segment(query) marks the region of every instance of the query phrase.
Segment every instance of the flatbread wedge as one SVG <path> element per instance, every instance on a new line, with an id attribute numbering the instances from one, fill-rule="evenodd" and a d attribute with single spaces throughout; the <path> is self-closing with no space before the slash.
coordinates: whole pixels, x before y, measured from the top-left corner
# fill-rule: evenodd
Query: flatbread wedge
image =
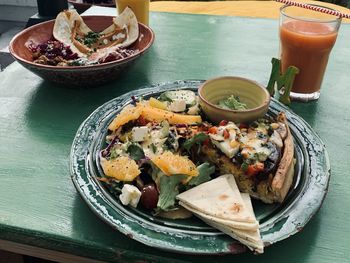
<path id="1" fill-rule="evenodd" d="M 209 216 L 225 220 L 243 222 L 255 223 L 255 218 L 245 206 L 243 200 L 236 184 L 233 175 L 227 174 L 197 186 L 176 196 L 176 198 L 184 204 L 204 213 Z"/>
<path id="2" fill-rule="evenodd" d="M 260 236 L 259 225 L 255 217 L 249 194 L 240 194 L 233 175 L 227 174 L 200 185 L 185 192 L 178 195 L 177 198 L 180 205 L 191 212 L 206 223 L 239 241 L 253 251 L 257 253 L 263 253 L 264 246 Z M 230 209 L 233 204 L 240 209 Z M 224 196 L 227 198 L 222 198 Z"/>
<path id="3" fill-rule="evenodd" d="M 202 219 L 205 220 L 212 222 L 216 222 L 221 225 L 225 225 L 231 228 L 244 231 L 255 231 L 259 226 L 258 222 L 247 222 L 239 221 L 227 220 L 215 217 L 216 216 L 211 216 L 195 208 L 180 201 L 179 204 L 180 205 L 184 208 L 191 212 Z"/>

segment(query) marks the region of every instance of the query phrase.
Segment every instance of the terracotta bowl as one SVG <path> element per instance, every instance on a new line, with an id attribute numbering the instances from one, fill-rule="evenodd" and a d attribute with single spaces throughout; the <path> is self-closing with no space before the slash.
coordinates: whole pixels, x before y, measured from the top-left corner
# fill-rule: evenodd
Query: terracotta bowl
<path id="1" fill-rule="evenodd" d="M 269 106 L 271 98 L 266 88 L 254 81 L 240 77 L 226 76 L 205 81 L 198 90 L 199 100 L 201 107 L 210 120 L 217 123 L 223 120 L 238 122 L 251 122 L 265 115 Z M 241 102 L 247 105 L 247 110 L 236 110 L 224 109 L 218 106 L 218 102 L 232 95 L 238 96 Z"/>
<path id="2" fill-rule="evenodd" d="M 103 2 L 99 3 L 94 3 L 98 1 L 91 1 L 91 3 L 86 2 L 88 1 L 80 0 L 68 0 L 68 3 L 72 4 L 76 10 L 80 13 L 84 12 L 85 11 L 93 5 L 107 7 L 116 7 L 115 2 L 116 1 L 106 1 L 106 3 Z"/>
<path id="3" fill-rule="evenodd" d="M 26 42 L 32 40 L 36 43 L 44 42 L 52 38 L 52 33 L 54 20 L 50 20 L 30 27 L 17 34 L 12 40 L 9 46 L 9 49 L 13 57 L 26 68 L 42 78 L 46 80 L 61 84 L 67 87 L 73 87 L 77 86 L 82 87 L 97 86 L 117 79 L 121 73 L 125 72 L 130 66 L 150 48 L 154 41 L 154 32 L 148 27 L 139 23 L 139 39 L 128 48 L 140 51 L 124 59 L 119 60 L 96 65 L 82 66 L 64 66 L 60 67 L 33 63 L 32 54 L 25 45 Z M 92 30 L 97 32 L 101 31 L 112 24 L 112 16 L 83 16 L 85 22 Z"/>

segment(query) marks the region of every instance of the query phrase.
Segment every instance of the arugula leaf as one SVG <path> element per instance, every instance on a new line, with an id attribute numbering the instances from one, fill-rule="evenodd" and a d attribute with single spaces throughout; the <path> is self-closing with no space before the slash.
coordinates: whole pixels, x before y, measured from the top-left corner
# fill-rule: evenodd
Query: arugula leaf
<path id="1" fill-rule="evenodd" d="M 154 143 L 151 143 L 150 146 L 153 153 L 156 153 L 157 152 L 157 148 Z"/>
<path id="2" fill-rule="evenodd" d="M 203 133 L 199 133 L 197 134 L 191 138 L 186 140 L 183 145 L 183 148 L 189 152 L 190 150 L 195 144 L 200 145 L 207 139 L 210 137 L 207 134 Z"/>
<path id="3" fill-rule="evenodd" d="M 136 161 L 140 160 L 141 159 L 145 158 L 145 156 L 144 152 L 142 148 L 136 144 L 130 144 L 127 149 L 127 153 L 129 153 L 130 157 L 131 158 Z"/>
<path id="4" fill-rule="evenodd" d="M 89 47 L 90 47 L 98 41 L 101 35 L 98 33 L 91 31 L 86 34 L 88 35 L 85 35 L 83 39 L 83 43 Z M 81 42 L 80 40 L 79 42 Z"/>
<path id="5" fill-rule="evenodd" d="M 112 147 L 110 150 L 110 159 L 114 159 L 118 157 L 119 157 L 120 153 L 120 150 L 119 152 L 117 147 Z"/>
<path id="6" fill-rule="evenodd" d="M 197 165 L 198 172 L 199 170 L 199 175 L 195 177 L 194 177 L 188 182 L 188 186 L 196 186 L 203 183 L 208 181 L 211 180 L 211 176 L 215 171 L 215 166 L 206 162 L 202 164 L 198 166 Z"/>
<path id="7" fill-rule="evenodd" d="M 162 210 L 164 211 L 168 211 L 172 209 L 174 207 L 175 203 L 175 199 L 176 197 L 179 193 L 178 186 L 181 182 L 183 180 L 188 176 L 184 175 L 181 175 L 181 174 L 169 176 L 163 174 L 160 178 L 159 184 L 160 192 L 158 199 L 157 208 Z"/>

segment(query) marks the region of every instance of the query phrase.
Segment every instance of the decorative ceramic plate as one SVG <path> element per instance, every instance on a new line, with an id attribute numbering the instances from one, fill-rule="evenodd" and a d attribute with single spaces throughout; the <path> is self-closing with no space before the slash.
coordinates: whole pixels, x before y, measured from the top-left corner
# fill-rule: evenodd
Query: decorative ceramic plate
<path id="1" fill-rule="evenodd" d="M 175 220 L 156 218 L 146 211 L 122 205 L 97 178 L 101 176 L 102 170 L 96 158 L 101 150 L 105 147 L 105 137 L 107 133 L 107 126 L 123 107 L 132 102 L 131 96 L 147 98 L 151 96 L 156 96 L 165 91 L 184 88 L 196 91 L 202 81 L 194 80 L 161 84 L 129 92 L 106 103 L 95 110 L 80 126 L 73 142 L 70 159 L 70 166 L 73 183 L 81 196 L 96 215 L 115 229 L 132 238 L 149 246 L 175 252 L 194 254 L 216 254 L 239 253 L 246 251 L 245 247 L 228 236 L 214 229 L 195 218 L 183 220 Z M 260 223 L 260 230 L 265 246 L 267 246 L 287 238 L 302 229 L 320 207 L 326 194 L 330 175 L 330 166 L 327 152 L 322 141 L 306 122 L 277 101 L 272 100 L 268 113 L 273 116 L 282 110 L 286 113 L 295 142 L 296 162 L 294 181 L 290 191 L 283 204 L 268 205 L 258 201 L 253 202 L 255 214 Z"/>

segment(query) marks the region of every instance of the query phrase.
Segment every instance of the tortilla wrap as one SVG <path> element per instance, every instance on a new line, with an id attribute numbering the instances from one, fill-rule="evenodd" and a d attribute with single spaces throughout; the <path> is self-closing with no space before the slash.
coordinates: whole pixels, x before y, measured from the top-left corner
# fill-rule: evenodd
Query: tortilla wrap
<path id="1" fill-rule="evenodd" d="M 191 207 L 197 211 L 204 213 L 208 216 L 222 219 L 232 221 L 255 223 L 255 218 L 245 206 L 242 198 L 234 178 L 232 174 L 226 174 L 202 184 L 180 194 L 176 197 L 181 203 Z"/>
<path id="2" fill-rule="evenodd" d="M 72 36 L 72 32 L 74 28 L 78 23 L 79 29 L 82 33 L 86 34 L 92 30 L 85 24 L 83 20 L 77 12 L 77 11 L 73 9 L 71 10 L 66 10 L 59 13 L 56 18 L 53 30 L 53 35 L 55 39 L 69 46 L 73 52 L 78 54 L 79 58 L 80 57 L 86 56 L 85 52 L 82 52 L 73 42 Z"/>
<path id="3" fill-rule="evenodd" d="M 92 31 L 84 22 L 82 18 L 75 10 L 67 10 L 60 12 L 56 18 L 53 30 L 53 34 L 55 39 L 69 46 L 73 52 L 78 54 L 79 57 L 86 57 L 92 53 L 106 49 L 108 49 L 108 52 L 112 52 L 111 48 L 122 47 L 126 47 L 137 41 L 139 33 L 138 23 L 135 15 L 130 8 L 127 7 L 123 12 L 123 13 L 113 19 L 113 23 L 100 33 L 99 41 L 89 46 L 84 44 L 82 41 L 77 41 L 78 37 L 81 38 Z M 104 56 L 106 52 L 101 52 L 101 54 L 93 59 L 98 59 L 98 57 Z"/>

